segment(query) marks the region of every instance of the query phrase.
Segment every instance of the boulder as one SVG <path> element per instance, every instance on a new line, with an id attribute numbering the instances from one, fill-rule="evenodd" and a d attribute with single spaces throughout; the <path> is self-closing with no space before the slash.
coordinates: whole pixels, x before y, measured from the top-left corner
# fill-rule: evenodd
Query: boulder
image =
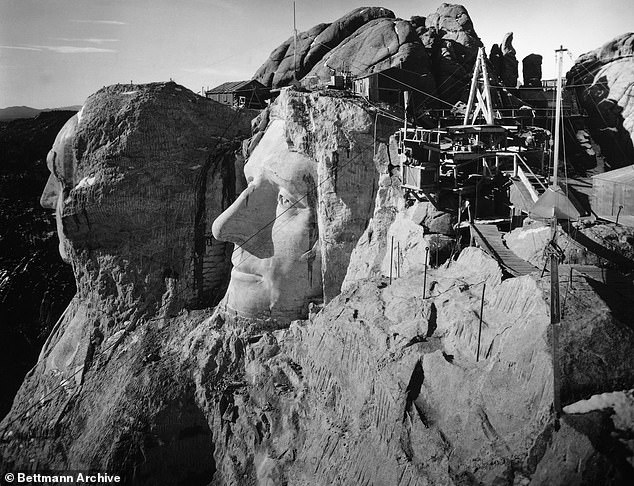
<path id="1" fill-rule="evenodd" d="M 503 86 L 514 88 L 517 86 L 518 74 L 518 62 L 516 56 L 516 51 L 512 45 L 513 37 L 513 32 L 505 34 L 501 45 L 502 59 L 502 67 L 500 79 Z"/>
<path id="2" fill-rule="evenodd" d="M 308 73 L 333 49 L 367 23 L 378 18 L 395 18 L 394 13 L 387 9 L 379 7 L 359 7 L 330 24 L 319 24 L 305 32 L 298 34 L 297 47 L 297 67 L 293 65 L 295 57 L 294 52 L 294 37 L 290 38 L 273 51 L 267 61 L 254 73 L 254 78 L 269 87 L 276 88 L 289 85 L 294 78 L 295 69 L 297 69 L 297 79 L 301 79 Z"/>
<path id="3" fill-rule="evenodd" d="M 311 65 L 307 62 L 306 58 L 312 46 L 314 46 L 316 37 L 325 29 L 330 25 L 326 23 L 322 23 L 317 25 L 305 32 L 298 33 L 297 38 L 297 53 L 295 56 L 295 40 L 292 36 L 284 42 L 273 51 L 266 62 L 256 71 L 253 78 L 268 87 L 275 88 L 290 85 L 295 79 L 295 75 L 299 80 L 310 69 Z"/>
<path id="4" fill-rule="evenodd" d="M 542 56 L 537 54 L 531 54 L 522 59 L 523 67 L 523 83 L 525 87 L 536 87 L 541 88 L 542 86 L 541 79 L 542 81 Z"/>
<path id="5" fill-rule="evenodd" d="M 501 48 L 498 44 L 493 44 L 490 51 L 489 57 L 489 61 L 492 68 L 493 73 L 499 78 L 501 75 L 503 68 L 503 56 Z"/>
<path id="6" fill-rule="evenodd" d="M 307 78 L 315 77 L 321 80 L 327 80 L 333 71 L 349 71 L 354 76 L 362 76 L 375 72 L 379 72 L 394 67 L 399 67 L 417 74 L 429 74 L 430 67 L 426 52 L 421 43 L 416 31 L 408 21 L 384 17 L 369 21 L 343 40 L 336 48 L 324 53 L 320 62 L 316 64 L 308 74 Z M 421 80 L 421 87 L 428 89 L 434 85 L 426 80 Z"/>
<path id="7" fill-rule="evenodd" d="M 634 157 L 634 107 L 632 86 L 634 85 L 634 33 L 627 33 L 617 37 L 595 50 L 581 55 L 567 74 L 567 84 L 574 86 L 579 102 L 589 117 L 590 132 L 594 140 L 599 144 L 608 170 L 630 165 Z"/>
<path id="8" fill-rule="evenodd" d="M 314 44 L 307 56 L 306 62 L 310 70 L 332 50 L 353 34 L 359 29 L 371 21 L 381 18 L 387 18 L 394 19 L 396 15 L 391 11 L 381 7 L 360 7 L 345 15 L 328 26 L 315 40 Z"/>
<path id="9" fill-rule="evenodd" d="M 425 23 L 427 31 L 423 36 L 423 44 L 431 50 L 432 63 L 439 96 L 452 104 L 460 100 L 467 100 L 473 67 L 478 50 L 483 45 L 475 31 L 470 17 L 465 7 L 459 5 L 443 3 L 435 12 L 427 16 Z"/>

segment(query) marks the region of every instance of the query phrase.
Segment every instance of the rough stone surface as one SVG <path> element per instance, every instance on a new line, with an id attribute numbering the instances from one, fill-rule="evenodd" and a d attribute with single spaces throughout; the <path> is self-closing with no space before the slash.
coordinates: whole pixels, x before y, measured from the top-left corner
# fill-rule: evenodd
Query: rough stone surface
<path id="1" fill-rule="evenodd" d="M 523 85 L 526 87 L 542 87 L 542 56 L 537 54 L 531 54 L 522 59 L 523 69 Z"/>
<path id="2" fill-rule="evenodd" d="M 230 249 L 206 239 L 204 229 L 222 209 L 235 184 L 233 153 L 240 143 L 235 138 L 249 135 L 249 115 L 198 96 L 173 82 L 144 85 L 116 85 L 101 90 L 89 98 L 79 115 L 72 118 L 60 133 L 48 158 L 53 175 L 42 201 L 56 204 L 60 246 L 73 267 L 78 292 L 52 331 L 33 370 L 27 376 L 2 427 L 2 462 L 28 468 L 113 470 L 113 463 L 148 476 L 165 474 L 165 484 L 173 484 L 192 474 L 213 473 L 213 462 L 207 453 L 202 459 L 193 446 L 190 456 L 179 456 L 178 446 L 189 443 L 201 445 L 208 433 L 202 432 L 179 438 L 179 431 L 204 425 L 204 417 L 187 400 L 186 384 L 175 382 L 174 362 L 157 364 L 171 341 L 182 342 L 178 323 L 169 331 L 163 327 L 166 319 L 179 314 L 185 306 L 208 305 L 227 282 Z M 147 448 L 162 442 L 178 464 L 169 474 L 162 464 L 162 451 L 155 455 L 134 439 L 141 430 L 147 431 Z M 29 451 L 18 452 L 30 438 L 38 438 Z M 209 273 L 208 260 L 219 263 Z M 144 456 L 145 466 L 135 467 Z"/>
<path id="3" fill-rule="evenodd" d="M 360 7 L 345 15 L 331 24 L 319 24 L 309 30 L 298 35 L 297 52 L 297 72 L 298 80 L 302 78 L 316 66 L 326 56 L 341 43 L 370 21 L 380 18 L 389 18 L 394 19 L 394 13 L 387 9 L 379 7 Z M 266 85 L 275 88 L 289 85 L 293 79 L 295 74 L 294 57 L 294 38 L 291 37 L 272 52 L 268 60 L 255 73 L 254 78 Z"/>
<path id="4" fill-rule="evenodd" d="M 436 11 L 426 17 L 425 24 L 427 30 L 424 35 L 423 44 L 430 49 L 434 72 L 439 96 L 450 103 L 454 103 L 459 100 L 466 100 L 468 96 L 469 85 L 475 60 L 478 50 L 483 44 L 475 31 L 470 17 L 465 7 L 461 5 L 443 3 Z"/>
<path id="5" fill-rule="evenodd" d="M 429 63 L 425 49 L 421 44 L 415 30 L 408 21 L 388 18 L 379 18 L 365 24 L 344 40 L 334 49 L 324 54 L 322 60 L 314 66 L 308 74 L 307 78 L 315 77 L 321 80 L 328 80 L 333 70 L 340 71 L 345 70 L 350 71 L 353 76 L 362 76 L 375 72 L 379 72 L 392 67 L 399 67 L 418 74 L 429 74 Z M 430 84 L 426 81 L 425 88 Z"/>
<path id="6" fill-rule="evenodd" d="M 290 146 L 314 160 L 317 165 L 317 220 L 324 300 L 328 301 L 338 294 L 347 271 L 351 253 L 368 226 L 368 222 L 373 213 L 377 181 L 385 169 L 373 163 L 374 137 L 376 132 L 376 143 L 386 142 L 388 138 L 397 129 L 395 124 L 383 120 L 378 124 L 373 108 L 361 100 L 348 97 L 332 96 L 323 96 L 316 93 L 307 94 L 288 91 L 283 93 L 273 106 L 268 117 L 286 120 L 287 139 Z"/>
<path id="7" fill-rule="evenodd" d="M 98 270 L 100 260 L 112 259 L 108 266 L 129 267 L 142 275 L 146 289 L 156 301 L 147 305 L 160 307 L 166 279 L 171 279 L 188 289 L 186 301 L 196 301 L 220 292 L 228 267 L 226 246 L 210 239 L 211 222 L 230 201 L 234 190 L 233 161 L 235 137 L 249 134 L 249 116 L 195 95 L 188 90 L 173 83 L 147 85 L 117 85 L 100 90 L 88 99 L 80 114 L 69 122 L 60 134 L 49 159 L 53 172 L 42 197 L 42 205 L 57 206 L 60 248 L 74 263 L 79 286 L 99 272 L 103 287 L 109 290 L 117 287 L 116 278 Z M 217 264 L 218 274 L 209 267 Z"/>
<path id="8" fill-rule="evenodd" d="M 298 36 L 297 69 L 298 79 L 305 85 L 312 85 L 316 82 L 327 83 L 333 71 L 348 71 L 354 76 L 362 76 L 394 67 L 402 67 L 410 73 L 412 88 L 441 98 L 447 103 L 452 104 L 461 99 L 466 102 L 472 69 L 478 49 L 482 44 L 474 29 L 467 10 L 462 5 L 442 4 L 436 11 L 426 17 L 414 16 L 409 21 L 395 18 L 394 13 L 387 9 L 376 7 L 360 7 L 345 15 L 331 24 L 320 24 Z M 255 74 L 254 78 L 271 87 L 289 86 L 293 79 L 293 39 L 290 38 L 277 48 Z M 425 102 L 434 107 L 437 100 Z"/>
<path id="9" fill-rule="evenodd" d="M 321 254 L 344 268 L 332 273 L 339 279 L 360 257 L 371 263 L 366 267 L 356 264 L 358 278 L 364 272 L 380 272 L 390 236 L 401 237 L 417 261 L 391 283 L 378 273 L 347 281 L 345 289 L 322 307 L 314 307 L 308 319 L 274 331 L 232 319 L 220 308 L 189 312 L 179 307 L 166 314 L 150 308 L 132 292 L 137 274 L 131 265 L 114 267 L 117 259 L 98 250 L 79 293 L 19 393 L 11 412 L 1 425 L 0 458 L 15 470 L 54 469 L 97 469 L 121 472 L 135 484 L 279 484 L 302 485 L 359 484 L 409 485 L 444 484 L 582 484 L 606 484 L 626 478 L 632 467 L 622 457 L 632 452 L 628 437 L 610 435 L 613 426 L 591 412 L 580 417 L 584 427 L 565 420 L 556 423 L 552 410 L 553 380 L 547 279 L 532 275 L 504 280 L 498 263 L 478 248 L 466 247 L 457 258 L 425 272 L 420 260 L 421 229 L 401 208 L 391 146 L 379 146 L 376 158 L 373 150 L 345 168 L 360 164 L 359 172 L 324 179 L 324 220 L 340 230 L 350 224 L 358 251 L 350 257 L 355 244 L 334 231 L 329 251 Z M 580 279 L 565 299 L 560 336 L 563 406 L 595 394 L 634 388 L 634 330 L 595 285 Z M 310 149 L 323 170 L 332 169 L 333 152 L 351 148 L 369 134 L 363 106 L 342 98 L 287 92 L 274 108 L 285 114 L 290 144 Z M 364 202 L 365 227 L 345 203 L 359 196 L 360 184 L 370 172 L 383 185 Z M 358 120 L 359 134 L 335 141 L 330 110 Z M 117 293 L 102 283 L 113 273 Z M 374 234 L 367 232 L 370 215 L 376 224 Z M 112 310 L 124 301 L 127 315 Z"/>
<path id="10" fill-rule="evenodd" d="M 512 88 L 516 87 L 518 78 L 518 62 L 516 56 L 516 51 L 512 45 L 513 37 L 513 32 L 505 34 L 501 45 L 502 59 L 502 66 L 500 79 L 503 85 Z"/>
<path id="11" fill-rule="evenodd" d="M 581 104 L 588 114 L 592 138 L 599 143 L 608 169 L 613 169 L 630 165 L 634 159 L 634 89 L 634 33 L 628 33 L 617 37 L 595 50 L 584 54 L 579 57 L 567 75 L 567 84 L 574 85 Z"/>
<path id="12" fill-rule="evenodd" d="M 259 81 L 266 86 L 275 88 L 289 85 L 294 81 L 296 74 L 299 80 L 312 66 L 311 62 L 314 62 L 314 56 L 308 59 L 308 55 L 315 44 L 316 39 L 330 24 L 319 24 L 305 32 L 299 33 L 297 37 L 297 53 L 295 56 L 295 41 L 293 36 L 284 42 L 273 51 L 266 62 L 254 74 L 253 78 Z"/>
<path id="13" fill-rule="evenodd" d="M 489 57 L 489 62 L 495 75 L 499 77 L 503 70 L 503 56 L 502 51 L 499 44 L 493 44 L 491 47 Z"/>

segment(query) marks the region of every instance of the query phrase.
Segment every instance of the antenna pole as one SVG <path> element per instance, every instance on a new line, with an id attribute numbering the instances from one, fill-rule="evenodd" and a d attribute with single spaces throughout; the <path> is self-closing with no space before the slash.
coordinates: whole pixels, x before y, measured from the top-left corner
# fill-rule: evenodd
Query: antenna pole
<path id="1" fill-rule="evenodd" d="M 562 93 L 562 86 L 561 82 L 562 74 L 563 53 L 567 51 L 562 45 L 560 48 L 555 51 L 556 53 L 558 68 L 558 72 L 556 86 L 556 102 L 555 125 L 555 134 L 553 162 L 553 170 L 552 185 L 557 186 L 559 152 L 560 136 L 560 123 L 561 115 Z"/>

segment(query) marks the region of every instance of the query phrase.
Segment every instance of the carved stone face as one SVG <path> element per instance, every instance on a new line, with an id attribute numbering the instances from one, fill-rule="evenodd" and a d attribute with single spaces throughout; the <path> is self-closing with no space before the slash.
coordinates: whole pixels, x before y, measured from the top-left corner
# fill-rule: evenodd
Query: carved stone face
<path id="1" fill-rule="evenodd" d="M 316 212 L 317 198 L 316 194 L 317 164 L 307 156 L 289 150 L 285 135 L 285 122 L 276 119 L 270 125 L 249 159 L 244 170 L 248 186 L 231 206 L 214 221 L 213 236 L 222 241 L 230 241 L 236 244 L 232 259 L 233 267 L 230 283 L 224 301 L 227 307 L 244 317 L 273 318 L 283 321 L 306 317 L 308 303 L 322 296 L 321 273 Z"/>
<path id="2" fill-rule="evenodd" d="M 63 229 L 62 220 L 64 200 L 64 188 L 73 188 L 74 176 L 77 164 L 73 150 L 73 143 L 75 138 L 78 121 L 78 115 L 74 115 L 66 123 L 57 135 L 52 148 L 47 155 L 47 166 L 51 173 L 40 200 L 42 207 L 55 210 L 59 241 L 59 251 L 63 261 L 70 262 L 66 247 L 67 240 Z"/>

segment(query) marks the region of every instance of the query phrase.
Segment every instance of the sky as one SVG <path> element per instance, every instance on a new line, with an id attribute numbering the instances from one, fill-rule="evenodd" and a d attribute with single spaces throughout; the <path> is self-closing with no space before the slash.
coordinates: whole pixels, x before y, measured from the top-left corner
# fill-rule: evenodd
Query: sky
<path id="1" fill-rule="evenodd" d="M 196 92 L 223 82 L 249 79 L 277 46 L 293 33 L 293 0 L 0 0 L 0 107 L 25 105 L 37 108 L 51 108 L 82 104 L 88 96 L 104 86 L 119 83 L 142 83 L 173 80 Z M 599 47 L 616 36 L 634 30 L 634 8 L 630 0 L 464 0 L 453 2 L 465 5 L 488 52 L 493 43 L 500 43 L 505 33 L 513 32 L 518 61 L 531 53 L 542 54 L 544 78 L 554 78 L 556 74 L 554 50 L 562 45 L 570 50 L 570 55 L 564 58 L 564 71 L 572 65 L 572 60 L 581 54 Z M 407 19 L 414 15 L 426 16 L 435 11 L 442 2 L 425 0 L 384 0 L 368 3 L 358 0 L 296 0 L 297 28 L 302 31 L 322 22 L 330 22 L 359 6 L 381 6 L 392 10 L 398 17 Z"/>

